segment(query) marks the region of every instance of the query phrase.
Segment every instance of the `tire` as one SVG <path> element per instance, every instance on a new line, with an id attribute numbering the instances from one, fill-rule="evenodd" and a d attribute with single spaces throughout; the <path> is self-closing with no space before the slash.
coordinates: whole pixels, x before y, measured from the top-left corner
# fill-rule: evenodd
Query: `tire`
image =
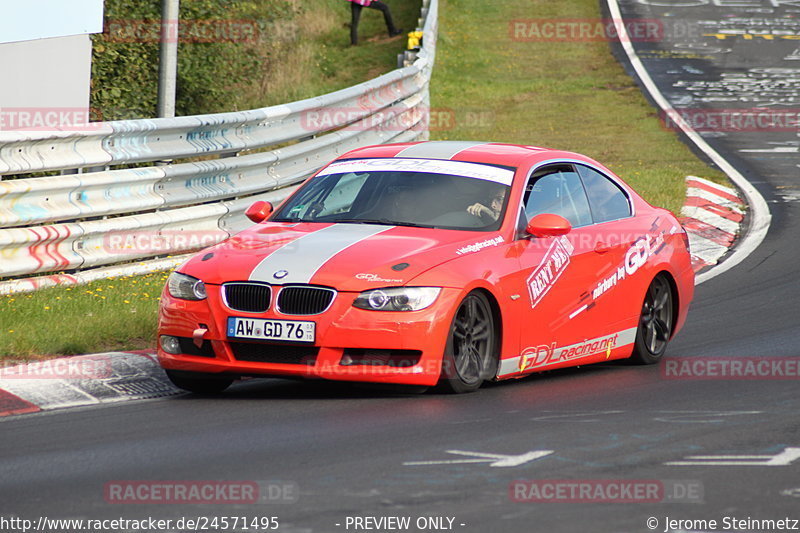
<path id="1" fill-rule="evenodd" d="M 664 275 L 658 275 L 652 281 L 645 295 L 634 345 L 634 350 L 630 360 L 635 364 L 653 364 L 659 361 L 665 352 L 673 331 L 674 301 L 670 283 Z"/>
<path id="2" fill-rule="evenodd" d="M 443 391 L 453 393 L 464 393 L 476 391 L 486 379 L 493 377 L 497 367 L 497 349 L 498 343 L 493 313 L 487 297 L 482 292 L 472 292 L 464 298 L 457 309 L 450 328 L 443 358 L 439 387 Z"/>
<path id="3" fill-rule="evenodd" d="M 208 374 L 184 371 L 170 370 L 165 370 L 166 374 L 169 379 L 176 387 L 190 392 L 204 394 L 214 394 L 222 392 L 230 386 L 233 382 L 234 378 L 228 377 L 216 376 L 212 374 Z"/>

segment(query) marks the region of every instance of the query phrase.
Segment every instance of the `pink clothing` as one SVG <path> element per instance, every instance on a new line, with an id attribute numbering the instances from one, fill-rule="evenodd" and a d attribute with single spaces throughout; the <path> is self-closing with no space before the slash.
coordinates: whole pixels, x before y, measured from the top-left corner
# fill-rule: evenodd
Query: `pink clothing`
<path id="1" fill-rule="evenodd" d="M 348 1 L 364 6 L 369 6 L 372 2 L 374 0 L 348 0 Z"/>

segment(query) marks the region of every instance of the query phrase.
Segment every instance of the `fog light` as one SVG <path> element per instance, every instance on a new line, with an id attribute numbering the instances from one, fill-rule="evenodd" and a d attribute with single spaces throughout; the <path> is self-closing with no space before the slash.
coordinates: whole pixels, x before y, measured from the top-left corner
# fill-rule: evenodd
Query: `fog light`
<path id="1" fill-rule="evenodd" d="M 163 351 L 167 353 L 176 355 L 181 353 L 180 345 L 178 337 L 166 335 L 162 335 L 160 338 L 160 345 Z"/>

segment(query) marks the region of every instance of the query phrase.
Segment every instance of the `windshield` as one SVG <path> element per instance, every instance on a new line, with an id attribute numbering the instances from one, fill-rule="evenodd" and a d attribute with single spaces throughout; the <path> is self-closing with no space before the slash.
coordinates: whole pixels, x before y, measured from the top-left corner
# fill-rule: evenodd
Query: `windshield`
<path id="1" fill-rule="evenodd" d="M 387 159 L 340 161 L 331 165 L 301 187 L 270 220 L 274 221 L 295 222 L 352 223 L 397 225 L 449 229 L 491 231 L 499 229 L 504 214 L 513 171 L 509 169 L 471 163 L 431 160 Z"/>

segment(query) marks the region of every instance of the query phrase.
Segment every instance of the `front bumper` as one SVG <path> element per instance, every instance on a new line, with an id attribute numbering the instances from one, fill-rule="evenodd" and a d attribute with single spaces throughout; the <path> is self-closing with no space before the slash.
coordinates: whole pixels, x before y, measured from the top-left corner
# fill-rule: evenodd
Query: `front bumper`
<path id="1" fill-rule="evenodd" d="M 219 285 L 207 285 L 208 298 L 200 302 L 175 299 L 165 290 L 162 296 L 159 314 L 158 334 L 181 337 L 187 353 L 176 355 L 164 352 L 159 341 L 158 358 L 161 366 L 166 369 L 244 376 L 278 376 L 381 383 L 419 385 L 435 385 L 440 377 L 442 359 L 454 311 L 460 295 L 456 289 L 443 289 L 432 305 L 420 311 L 404 312 L 368 311 L 351 306 L 358 294 L 343 292 L 337 294 L 332 305 L 322 314 L 297 316 L 278 314 L 273 307 L 265 313 L 250 313 L 231 310 L 222 301 Z M 228 338 L 226 324 L 230 316 L 290 320 L 314 321 L 316 325 L 316 340 L 313 344 L 293 343 L 254 342 Z M 192 345 L 191 339 L 198 329 L 205 329 L 201 346 Z"/>

